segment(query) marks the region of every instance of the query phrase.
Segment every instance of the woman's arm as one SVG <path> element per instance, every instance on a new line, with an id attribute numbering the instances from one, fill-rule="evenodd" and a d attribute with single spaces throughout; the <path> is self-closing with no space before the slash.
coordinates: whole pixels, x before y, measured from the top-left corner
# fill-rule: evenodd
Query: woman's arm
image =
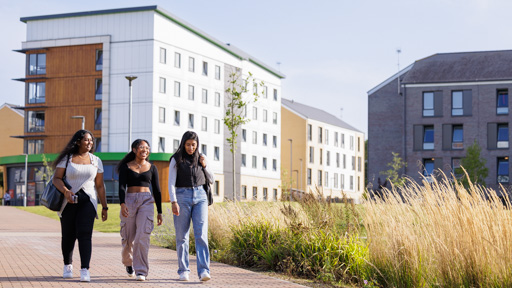
<path id="1" fill-rule="evenodd" d="M 204 169 L 206 177 L 209 183 L 214 183 L 214 175 L 210 168 L 207 164 L 208 164 L 208 162 L 205 155 L 201 153 L 200 158 L 200 162 Z"/>
<path id="2" fill-rule="evenodd" d="M 168 191 L 172 205 L 172 211 L 174 215 L 179 216 L 179 210 L 180 208 L 178 203 L 177 202 L 175 187 L 177 177 L 177 173 L 176 162 L 174 157 L 172 157 L 170 162 L 169 165 L 168 186 Z"/>
<path id="3" fill-rule="evenodd" d="M 52 182 L 59 191 L 64 194 L 65 197 L 69 203 L 73 203 L 73 201 L 71 197 L 75 194 L 67 188 L 64 183 L 62 179 L 64 175 L 66 168 L 62 168 L 58 167 L 55 171 Z"/>
<path id="4" fill-rule="evenodd" d="M 97 173 L 95 180 L 95 186 L 97 193 L 98 197 L 103 208 L 102 209 L 102 221 L 106 221 L 108 217 L 108 208 L 106 199 L 106 195 L 104 181 L 104 177 L 103 173 Z"/>
<path id="5" fill-rule="evenodd" d="M 156 166 L 152 164 L 152 177 L 151 182 L 153 195 L 157 209 L 158 214 L 157 217 L 157 225 L 159 226 L 162 224 L 163 220 L 162 216 L 161 193 L 159 182 L 158 170 Z"/>

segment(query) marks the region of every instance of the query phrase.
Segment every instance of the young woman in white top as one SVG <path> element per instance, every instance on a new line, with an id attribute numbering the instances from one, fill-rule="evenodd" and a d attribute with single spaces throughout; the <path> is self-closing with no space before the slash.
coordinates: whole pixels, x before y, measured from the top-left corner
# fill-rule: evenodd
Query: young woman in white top
<path id="1" fill-rule="evenodd" d="M 75 243 L 78 239 L 81 264 L 81 282 L 90 282 L 89 266 L 92 246 L 92 235 L 94 220 L 97 216 L 97 203 L 99 199 L 103 208 L 101 212 L 103 222 L 108 218 L 108 211 L 103 178 L 103 168 L 102 161 L 96 156 L 90 153 L 93 149 L 94 141 L 93 134 L 86 130 L 78 130 L 54 162 L 56 168 L 52 183 L 63 193 L 65 197 L 59 214 L 60 218 L 62 235 L 61 246 L 64 261 L 63 278 L 73 278 L 72 258 Z M 64 176 L 72 188 L 67 189 L 62 180 Z"/>

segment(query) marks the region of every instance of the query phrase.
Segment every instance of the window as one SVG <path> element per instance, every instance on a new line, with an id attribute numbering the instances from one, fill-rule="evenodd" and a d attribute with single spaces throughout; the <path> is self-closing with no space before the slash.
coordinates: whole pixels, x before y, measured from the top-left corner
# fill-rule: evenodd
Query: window
<path id="1" fill-rule="evenodd" d="M 214 159 L 215 161 L 219 161 L 220 157 L 220 151 L 219 147 L 215 146 L 214 149 Z"/>
<path id="2" fill-rule="evenodd" d="M 263 188 L 263 200 L 266 201 L 268 200 L 268 190 L 267 188 Z"/>
<path id="3" fill-rule="evenodd" d="M 340 188 L 343 189 L 345 188 L 344 174 L 340 174 Z"/>
<path id="4" fill-rule="evenodd" d="M 253 195 L 252 199 L 255 200 L 257 200 L 257 187 L 253 187 Z"/>
<path id="5" fill-rule="evenodd" d="M 263 170 L 267 170 L 267 159 L 268 158 L 264 157 L 262 159 L 262 164 Z"/>
<path id="6" fill-rule="evenodd" d="M 322 182 L 323 172 L 324 171 L 320 170 L 318 172 L 318 186 L 322 186 L 323 180 Z"/>
<path id="7" fill-rule="evenodd" d="M 214 133 L 216 134 L 220 134 L 220 120 L 216 119 L 214 121 Z"/>
<path id="8" fill-rule="evenodd" d="M 165 64 L 166 64 L 166 49 L 164 48 L 160 48 L 160 63 Z"/>
<path id="9" fill-rule="evenodd" d="M 161 123 L 165 123 L 165 108 L 163 107 L 159 107 L 159 122 Z"/>
<path id="10" fill-rule="evenodd" d="M 311 146 L 309 148 L 309 163 L 314 163 L 314 148 L 315 147 Z"/>
<path id="11" fill-rule="evenodd" d="M 194 114 L 189 114 L 188 121 L 188 127 L 192 129 L 194 128 Z"/>
<path id="12" fill-rule="evenodd" d="M 216 107 L 220 107 L 220 94 L 219 92 L 215 92 L 215 105 Z"/>
<path id="13" fill-rule="evenodd" d="M 207 76 L 208 74 L 208 63 L 204 61 L 201 63 L 203 63 L 202 68 L 202 75 Z"/>
<path id="14" fill-rule="evenodd" d="M 258 94 L 258 85 L 259 84 L 255 83 L 253 85 L 253 94 L 256 95 Z"/>
<path id="15" fill-rule="evenodd" d="M 215 78 L 216 80 L 220 80 L 221 78 L 221 70 L 220 66 L 217 66 L 216 64 L 215 69 Z"/>
<path id="16" fill-rule="evenodd" d="M 268 97 L 268 88 L 267 86 L 263 86 L 263 92 L 262 90 L 263 98 L 267 99 Z"/>
<path id="17" fill-rule="evenodd" d="M 214 194 L 215 196 L 219 196 L 220 191 L 219 186 L 219 181 L 215 181 L 214 188 Z"/>
<path id="18" fill-rule="evenodd" d="M 101 50 L 96 50 L 96 62 L 95 60 L 96 66 L 96 71 L 100 71 L 102 70 L 103 58 L 103 51 Z"/>
<path id="19" fill-rule="evenodd" d="M 272 161 L 272 171 L 277 171 L 277 161 L 278 160 L 274 159 Z"/>
<path id="20" fill-rule="evenodd" d="M 341 148 L 345 148 L 345 139 L 344 134 L 341 134 Z"/>
<path id="21" fill-rule="evenodd" d="M 246 167 L 246 154 L 241 154 L 241 167 Z"/>
<path id="22" fill-rule="evenodd" d="M 207 89 L 202 89 L 202 103 L 203 103 L 207 104 L 208 102 L 208 93 Z"/>
<path id="23" fill-rule="evenodd" d="M 340 154 L 338 153 L 336 153 L 336 167 L 339 168 L 340 166 Z"/>
<path id="24" fill-rule="evenodd" d="M 346 169 L 346 156 L 347 155 L 343 154 L 343 169 Z"/>
<path id="25" fill-rule="evenodd" d="M 246 129 L 242 129 L 242 142 L 246 142 L 247 138 L 246 140 L 247 136 Z"/>
<path id="26" fill-rule="evenodd" d="M 509 162 L 508 157 L 501 157 L 497 159 L 497 166 L 498 164 L 497 171 L 497 182 L 500 183 L 509 183 Z"/>
<path id="27" fill-rule="evenodd" d="M 102 100 L 102 80 L 100 77 L 99 79 L 95 79 L 95 100 Z"/>
<path id="28" fill-rule="evenodd" d="M 180 97 L 181 93 L 180 91 L 181 86 L 180 82 L 176 81 L 174 83 L 174 96 L 179 97 Z"/>
<path id="29" fill-rule="evenodd" d="M 26 141 L 27 145 L 27 154 L 40 154 L 44 153 L 44 140 L 28 140 Z"/>
<path id="30" fill-rule="evenodd" d="M 246 199 L 247 197 L 247 187 L 246 185 L 242 185 L 242 193 L 241 197 L 242 199 Z"/>
<path id="31" fill-rule="evenodd" d="M 44 103 L 45 101 L 45 82 L 33 82 L 29 83 L 29 89 L 28 94 L 29 92 L 28 99 L 28 103 L 32 104 L 33 103 Z"/>
<path id="32" fill-rule="evenodd" d="M 264 133 L 263 136 L 263 146 L 267 146 L 267 134 Z"/>
<path id="33" fill-rule="evenodd" d="M 256 170 L 257 166 L 257 156 L 252 156 L 252 168 L 255 168 Z"/>
<path id="34" fill-rule="evenodd" d="M 329 143 L 329 130 L 327 129 L 325 129 L 325 144 L 328 145 Z"/>
<path id="35" fill-rule="evenodd" d="M 330 166 L 330 151 L 326 151 L 326 165 L 329 166 Z"/>
<path id="36" fill-rule="evenodd" d="M 463 92 L 461 91 L 452 91 L 452 116 L 458 116 L 463 115 Z"/>
<path id="37" fill-rule="evenodd" d="M 452 158 L 452 164 L 451 162 L 452 171 L 453 175 L 457 178 L 463 177 L 462 170 L 460 170 L 461 164 L 461 158 Z"/>
<path id="38" fill-rule="evenodd" d="M 93 140 L 95 140 L 94 147 L 94 152 L 102 152 L 101 149 L 101 137 L 97 137 Z"/>
<path id="39" fill-rule="evenodd" d="M 163 137 L 159 137 L 158 148 L 158 152 L 165 153 L 165 138 Z"/>
<path id="40" fill-rule="evenodd" d="M 252 140 L 252 144 L 257 144 L 257 132 L 255 131 L 253 131 Z"/>
<path id="41" fill-rule="evenodd" d="M 497 148 L 508 148 L 509 146 L 509 133 L 508 124 L 498 124 L 497 127 L 498 130 L 497 135 Z"/>
<path id="42" fill-rule="evenodd" d="M 338 147 L 339 142 L 338 139 L 338 132 L 334 132 L 334 146 L 337 147 Z"/>
<path id="43" fill-rule="evenodd" d="M 94 124 L 94 129 L 97 130 L 101 130 L 102 126 L 102 108 L 95 108 L 94 111 L 95 115 Z"/>
<path id="44" fill-rule="evenodd" d="M 353 176 L 350 176 L 350 185 L 349 189 L 352 190 L 354 189 L 354 184 L 353 186 L 354 182 L 353 184 L 354 180 L 353 182 Z"/>
<path id="45" fill-rule="evenodd" d="M 174 66 L 177 68 L 181 68 L 181 54 L 177 52 L 175 52 Z"/>
<path id="46" fill-rule="evenodd" d="M 253 118 L 251 119 L 256 120 L 257 120 L 257 107 L 253 107 Z"/>
<path id="47" fill-rule="evenodd" d="M 278 94 L 277 89 L 273 89 L 273 97 L 274 101 L 277 101 L 278 99 Z"/>
<path id="48" fill-rule="evenodd" d="M 318 130 L 318 143 L 322 143 L 323 135 L 322 136 L 323 132 L 322 134 L 323 130 L 322 127 L 319 127 Z"/>
<path id="49" fill-rule="evenodd" d="M 267 122 L 268 118 L 267 120 L 267 110 L 265 109 L 263 109 L 263 122 Z"/>
<path id="50" fill-rule="evenodd" d="M 350 150 L 352 150 L 353 152 L 354 148 L 354 136 L 350 136 Z"/>
<path id="51" fill-rule="evenodd" d="M 361 150 L 361 138 L 359 137 L 357 137 L 357 148 L 358 146 L 357 151 L 360 152 Z"/>
<path id="52" fill-rule="evenodd" d="M 180 126 L 180 111 L 175 110 L 174 113 L 174 125 L 179 126 Z"/>
<path id="53" fill-rule="evenodd" d="M 500 115 L 507 115 L 509 111 L 508 104 L 508 89 L 504 89 L 502 90 L 498 90 L 497 93 L 497 114 Z"/>
<path id="54" fill-rule="evenodd" d="M 27 132 L 43 132 L 45 129 L 45 111 L 28 111 L 28 119 Z"/>
<path id="55" fill-rule="evenodd" d="M 432 174 L 434 170 L 434 160 L 433 158 L 429 158 L 427 159 L 423 159 L 423 164 L 424 168 L 423 175 L 427 177 L 430 177 Z"/>
<path id="56" fill-rule="evenodd" d="M 312 178 L 312 171 L 309 167 L 307 170 L 307 185 L 311 185 L 312 181 L 311 176 Z"/>
<path id="57" fill-rule="evenodd" d="M 195 59 L 193 57 L 189 57 L 189 72 L 194 72 L 195 70 Z"/>
<path id="58" fill-rule="evenodd" d="M 179 147 L 179 145 L 180 143 L 178 139 L 174 139 L 173 142 L 173 151 L 176 152 Z"/>
<path id="59" fill-rule="evenodd" d="M 434 92 L 423 92 L 423 116 L 433 116 L 435 115 L 434 106 Z"/>
<path id="60" fill-rule="evenodd" d="M 355 156 L 352 156 L 352 163 L 351 161 L 352 165 L 352 170 L 356 171 L 354 170 L 356 170 L 355 167 Z"/>
<path id="61" fill-rule="evenodd" d="M 323 149 L 320 149 L 319 155 L 320 165 L 324 164 L 323 163 Z"/>
<path id="62" fill-rule="evenodd" d="M 452 129 L 452 149 L 463 149 L 463 126 L 461 125 L 454 125 Z"/>
<path id="63" fill-rule="evenodd" d="M 277 148 L 277 136 L 273 136 L 273 148 Z"/>
<path id="64" fill-rule="evenodd" d="M 190 85 L 188 87 L 188 99 L 194 101 L 195 98 L 194 93 L 194 86 Z"/>
<path id="65" fill-rule="evenodd" d="M 37 75 L 46 74 L 46 54 L 42 53 L 43 54 L 31 54 L 27 55 L 29 59 L 28 72 L 29 75 Z"/>
<path id="66" fill-rule="evenodd" d="M 273 112 L 273 124 L 277 125 L 278 123 L 278 114 L 275 112 Z"/>
<path id="67" fill-rule="evenodd" d="M 360 157 L 358 157 L 358 171 L 361 172 L 362 162 L 362 158 Z"/>
<path id="68" fill-rule="evenodd" d="M 277 190 L 278 189 L 273 189 L 273 199 L 276 200 L 277 200 L 278 195 Z"/>
<path id="69" fill-rule="evenodd" d="M 207 131 L 207 117 L 203 116 L 201 118 L 201 130 L 203 131 Z"/>
<path id="70" fill-rule="evenodd" d="M 308 124 L 307 129 L 307 137 L 309 141 L 312 141 L 312 125 L 310 124 Z"/>
<path id="71" fill-rule="evenodd" d="M 160 77 L 159 80 L 159 92 L 162 93 L 166 93 L 166 79 L 162 77 Z"/>
<path id="72" fill-rule="evenodd" d="M 325 185 L 324 183 L 325 187 L 327 187 L 329 186 L 328 177 L 328 173 L 326 170 L 324 179 Z"/>
<path id="73" fill-rule="evenodd" d="M 434 148 L 434 127 L 432 126 L 424 126 L 423 141 L 423 150 L 433 150 Z"/>
<path id="74" fill-rule="evenodd" d="M 334 173 L 333 182 L 334 188 L 338 188 L 338 182 L 339 184 L 338 180 L 339 182 L 338 178 L 338 174 L 336 173 Z"/>
<path id="75" fill-rule="evenodd" d="M 201 152 L 202 154 L 207 155 L 207 145 L 203 144 L 201 146 Z"/>

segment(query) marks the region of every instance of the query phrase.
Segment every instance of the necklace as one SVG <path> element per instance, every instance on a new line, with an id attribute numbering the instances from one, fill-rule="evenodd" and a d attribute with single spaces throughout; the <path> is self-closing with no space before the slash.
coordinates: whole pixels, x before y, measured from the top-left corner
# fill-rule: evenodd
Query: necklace
<path id="1" fill-rule="evenodd" d="M 87 155 L 89 153 L 87 153 L 83 155 L 78 154 L 77 156 L 80 158 L 84 159 Z"/>
<path id="2" fill-rule="evenodd" d="M 146 163 L 140 164 L 134 161 L 134 164 L 138 166 L 136 167 L 139 169 L 143 168 L 141 167 Z"/>

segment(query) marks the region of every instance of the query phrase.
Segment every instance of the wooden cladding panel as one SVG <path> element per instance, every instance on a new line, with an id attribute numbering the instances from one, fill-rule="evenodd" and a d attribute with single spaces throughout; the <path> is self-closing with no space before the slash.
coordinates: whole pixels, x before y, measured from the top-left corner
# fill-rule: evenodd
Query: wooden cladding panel
<path id="1" fill-rule="evenodd" d="M 48 79 L 46 82 L 46 105 L 51 106 L 72 106 L 95 105 L 97 104 L 101 106 L 101 101 L 95 100 L 95 82 L 97 78 L 101 78 L 101 76 L 97 77 L 91 76 L 88 77 L 82 76 L 80 77 L 64 78 Z"/>
<path id="2" fill-rule="evenodd" d="M 59 77 L 66 77 L 83 76 L 87 75 L 91 76 L 95 75 L 101 77 L 103 71 L 96 71 L 96 50 L 102 49 L 102 44 L 92 44 L 90 45 L 83 45 L 59 47 L 51 48 L 47 50 L 46 65 L 47 69 L 46 77 L 50 78 Z"/>
<path id="3" fill-rule="evenodd" d="M 167 192 L 168 190 L 168 180 L 169 166 L 169 162 L 156 161 L 154 163 L 158 170 L 159 174 L 159 180 L 160 188 L 162 192 L 162 202 L 170 202 L 169 193 Z"/>

